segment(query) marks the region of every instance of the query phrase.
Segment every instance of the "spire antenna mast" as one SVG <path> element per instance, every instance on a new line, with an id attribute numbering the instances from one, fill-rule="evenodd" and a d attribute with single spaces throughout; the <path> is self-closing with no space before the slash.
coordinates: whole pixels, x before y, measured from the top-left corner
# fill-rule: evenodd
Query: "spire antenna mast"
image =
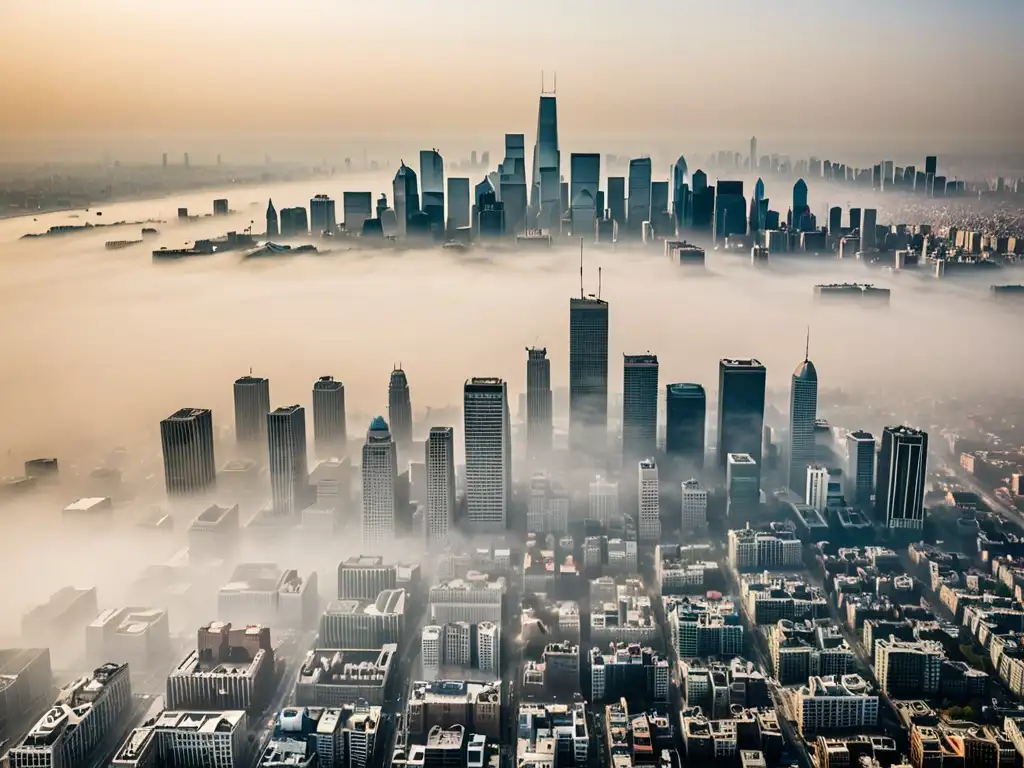
<path id="1" fill-rule="evenodd" d="M 599 275 L 598 292 L 597 297 L 599 301 L 601 298 L 602 276 L 602 269 L 599 265 Z"/>
<path id="2" fill-rule="evenodd" d="M 582 235 L 580 238 L 580 285 L 581 291 L 580 295 L 581 301 L 584 297 L 584 239 Z"/>
<path id="3" fill-rule="evenodd" d="M 805 362 L 809 360 L 809 324 L 807 327 L 805 347 Z"/>

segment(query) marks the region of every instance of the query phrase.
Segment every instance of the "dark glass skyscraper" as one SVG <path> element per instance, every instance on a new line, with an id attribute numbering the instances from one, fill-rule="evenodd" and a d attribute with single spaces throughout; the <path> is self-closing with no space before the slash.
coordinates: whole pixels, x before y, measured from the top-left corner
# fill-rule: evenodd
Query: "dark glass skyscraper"
<path id="1" fill-rule="evenodd" d="M 755 359 L 721 359 L 719 371 L 718 409 L 718 427 L 716 461 L 718 467 L 723 471 L 727 468 L 728 453 L 750 454 L 760 470 L 761 465 L 766 376 L 765 367 Z"/>
<path id="2" fill-rule="evenodd" d="M 234 401 L 236 441 L 241 445 L 262 447 L 266 440 L 266 416 L 270 412 L 269 379 L 247 375 L 236 380 L 234 384 Z"/>
<path id="3" fill-rule="evenodd" d="M 268 206 L 266 212 L 266 235 L 268 238 L 278 236 L 279 232 L 279 226 L 278 215 L 271 198 L 268 202 Z"/>
<path id="4" fill-rule="evenodd" d="M 527 364 L 527 455 L 534 466 L 540 466 L 548 459 L 552 446 L 552 394 L 550 380 L 550 362 L 546 356 L 546 348 L 527 348 L 528 357 Z"/>
<path id="5" fill-rule="evenodd" d="M 336 228 L 336 212 L 335 201 L 325 194 L 317 194 L 310 200 L 310 228 L 313 234 L 318 235 L 325 232 L 333 233 Z"/>
<path id="6" fill-rule="evenodd" d="M 688 167 L 684 156 L 680 155 L 673 167 L 672 176 L 672 211 L 676 225 L 679 230 L 690 226 L 692 213 L 690 197 L 691 193 L 689 184 L 690 180 Z"/>
<path id="7" fill-rule="evenodd" d="M 472 205 L 469 179 L 464 177 L 448 177 L 447 182 L 447 202 L 448 208 L 447 229 L 453 230 L 471 225 L 470 213 Z"/>
<path id="8" fill-rule="evenodd" d="M 516 234 L 524 232 L 527 227 L 528 213 L 528 191 L 525 164 L 525 138 L 523 134 L 505 134 L 505 157 L 499 169 L 499 198 L 504 208 L 506 229 L 511 233 Z"/>
<path id="9" fill-rule="evenodd" d="M 805 496 L 807 469 L 814 461 L 816 408 L 817 404 L 818 380 L 815 365 L 805 356 L 804 361 L 799 364 L 792 375 L 790 406 L 790 443 L 788 476 L 790 489 L 801 497 Z"/>
<path id="10" fill-rule="evenodd" d="M 570 447 L 575 451 L 605 453 L 607 446 L 608 351 L 609 309 L 608 302 L 592 297 L 570 299 L 570 436 Z"/>
<path id="11" fill-rule="evenodd" d="M 651 220 L 651 194 L 652 166 L 650 158 L 638 158 L 630 161 L 628 182 L 629 188 L 627 229 L 634 237 L 639 237 L 642 232 L 644 222 Z"/>
<path id="12" fill-rule="evenodd" d="M 748 211 L 747 213 L 742 181 L 720 181 L 718 183 L 714 201 L 714 234 L 716 243 L 733 234 L 746 234 Z"/>
<path id="13" fill-rule="evenodd" d="M 309 495 L 309 480 L 306 447 L 305 412 L 301 406 L 293 405 L 277 409 L 266 416 L 269 451 L 269 462 L 273 516 L 289 517 L 298 515 L 307 504 Z"/>
<path id="14" fill-rule="evenodd" d="M 343 192 L 343 209 L 345 228 L 348 233 L 357 235 L 362 233 L 364 221 L 373 217 L 372 193 L 368 192 L 347 191 Z"/>
<path id="15" fill-rule="evenodd" d="M 422 209 L 428 218 L 431 232 L 436 237 L 443 235 L 445 229 L 444 162 L 437 149 L 420 151 L 421 182 L 422 186 Z"/>
<path id="16" fill-rule="evenodd" d="M 538 218 L 538 226 L 551 229 L 557 225 L 560 214 L 560 154 L 558 134 L 557 103 L 554 95 L 541 95 L 539 100 L 537 136 L 533 156 L 533 171 L 530 204 L 531 209 Z"/>
<path id="17" fill-rule="evenodd" d="M 920 531 L 924 527 L 924 503 L 928 442 L 927 433 L 905 426 L 884 428 L 878 460 L 875 496 L 875 514 L 877 522 L 884 522 L 886 529 Z"/>
<path id="18" fill-rule="evenodd" d="M 594 240 L 596 231 L 597 209 L 597 199 L 600 180 L 600 153 L 573 153 L 570 158 L 571 181 L 570 185 L 570 211 L 572 232 L 573 236 Z"/>
<path id="19" fill-rule="evenodd" d="M 344 384 L 330 376 L 322 376 L 314 383 L 312 395 L 314 428 L 314 438 L 317 455 L 321 458 L 332 457 L 340 457 L 344 455 L 347 441 Z"/>
<path id="20" fill-rule="evenodd" d="M 198 493 L 214 487 L 216 480 L 212 417 L 211 411 L 207 409 L 183 408 L 161 421 L 160 428 L 167 496 L 179 496 Z"/>
<path id="21" fill-rule="evenodd" d="M 632 463 L 655 456 L 657 429 L 658 374 L 659 368 L 657 356 L 650 354 L 637 355 L 624 355 L 623 418 L 622 434 L 623 466 L 629 467 Z"/>
<path id="22" fill-rule="evenodd" d="M 666 385 L 666 433 L 665 452 L 673 464 L 686 463 L 693 469 L 702 469 L 704 464 L 706 423 L 706 394 L 703 386 L 692 383 L 676 383 Z"/>
<path id="23" fill-rule="evenodd" d="M 847 434 L 847 460 L 845 484 L 846 501 L 860 507 L 868 506 L 874 489 L 875 479 L 876 444 L 872 434 L 865 431 L 855 431 Z"/>
<path id="24" fill-rule="evenodd" d="M 417 178 L 415 171 L 405 165 L 403 160 L 394 178 L 393 189 L 393 203 L 396 216 L 398 236 L 403 236 L 407 234 L 410 221 L 414 215 L 420 212 L 420 207 Z"/>
<path id="25" fill-rule="evenodd" d="M 626 226 L 626 215 L 625 178 L 620 176 L 610 176 L 608 179 L 608 185 L 607 204 L 611 218 L 617 223 L 621 230 Z"/>
<path id="26" fill-rule="evenodd" d="M 391 373 L 388 390 L 390 431 L 396 446 L 403 458 L 407 458 L 412 441 L 412 414 L 410 390 L 405 372 L 400 368 L 395 368 Z"/>
<path id="27" fill-rule="evenodd" d="M 715 210 L 715 187 L 707 185 L 707 174 L 699 169 L 693 173 L 691 181 L 691 220 L 693 228 L 700 230 L 711 230 L 713 225 Z"/>
<path id="28" fill-rule="evenodd" d="M 792 213 L 792 221 L 795 229 L 800 230 L 802 217 L 809 212 L 808 201 L 808 188 L 806 182 L 801 178 L 796 181 L 793 188 Z"/>

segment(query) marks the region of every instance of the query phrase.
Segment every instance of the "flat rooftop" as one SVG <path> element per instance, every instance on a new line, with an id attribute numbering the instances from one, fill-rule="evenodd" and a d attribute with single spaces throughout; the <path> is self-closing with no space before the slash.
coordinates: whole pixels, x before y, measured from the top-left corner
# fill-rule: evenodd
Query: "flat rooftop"
<path id="1" fill-rule="evenodd" d="M 237 566 L 233 572 L 228 583 L 221 588 L 221 592 L 240 592 L 244 591 L 261 592 L 273 592 L 278 590 L 284 581 L 285 572 L 275 563 L 242 563 Z"/>
<path id="2" fill-rule="evenodd" d="M 155 729 L 170 729 L 209 734 L 233 730 L 245 717 L 244 711 L 236 710 L 228 710 L 219 712 L 199 711 L 176 711 L 164 710 L 154 721 L 151 727 Z"/>

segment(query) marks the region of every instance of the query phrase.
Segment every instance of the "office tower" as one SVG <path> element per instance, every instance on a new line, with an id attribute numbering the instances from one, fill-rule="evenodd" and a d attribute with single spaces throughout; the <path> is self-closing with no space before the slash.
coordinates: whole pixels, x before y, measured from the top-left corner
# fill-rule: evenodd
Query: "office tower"
<path id="1" fill-rule="evenodd" d="M 750 203 L 749 224 L 749 228 L 752 233 L 765 229 L 765 215 L 767 211 L 767 202 L 765 198 L 765 187 L 762 179 L 758 178 L 754 188 L 754 192 Z"/>
<path id="2" fill-rule="evenodd" d="M 607 203 L 610 217 L 618 226 L 620 230 L 626 227 L 626 214 L 625 177 L 617 176 L 610 176 L 608 179 L 608 186 Z"/>
<path id="3" fill-rule="evenodd" d="M 727 517 L 734 518 L 739 515 L 746 516 L 754 515 L 758 509 L 760 497 L 760 468 L 756 461 L 751 455 L 744 453 L 728 453 L 726 457 Z"/>
<path id="4" fill-rule="evenodd" d="M 376 552 L 394 544 L 395 536 L 395 520 L 397 472 L 397 450 L 387 424 L 382 416 L 377 416 L 371 421 L 362 453 L 362 540 L 364 546 Z"/>
<path id="5" fill-rule="evenodd" d="M 728 454 L 750 454 L 756 466 L 760 469 L 765 393 L 766 368 L 758 361 L 753 359 L 721 359 L 719 370 L 718 407 L 717 463 L 721 470 L 727 469 Z"/>
<path id="6" fill-rule="evenodd" d="M 758 169 L 757 160 L 758 157 L 757 152 L 757 141 L 756 137 L 751 137 L 750 142 L 749 166 L 751 171 Z"/>
<path id="7" fill-rule="evenodd" d="M 937 173 L 937 156 L 926 156 L 925 161 L 925 174 L 930 174 L 934 177 Z"/>
<path id="8" fill-rule="evenodd" d="M 309 476 L 306 449 L 305 411 L 301 406 L 294 405 L 280 408 L 266 415 L 269 453 L 269 466 L 273 514 L 277 517 L 290 517 L 298 515 L 307 504 Z"/>
<path id="9" fill-rule="evenodd" d="M 681 483 L 681 493 L 682 497 L 681 510 L 681 527 L 683 531 L 706 527 L 707 521 L 707 507 L 708 493 L 706 488 L 697 480 L 692 478 Z"/>
<path id="10" fill-rule="evenodd" d="M 343 196 L 343 210 L 345 229 L 349 234 L 362 234 L 364 222 L 373 217 L 372 194 L 368 192 L 344 191 Z"/>
<path id="11" fill-rule="evenodd" d="M 511 455 L 509 414 L 505 382 L 498 378 L 471 378 L 464 385 L 464 430 L 466 466 L 467 521 L 474 532 L 501 532 L 507 528 L 507 509 L 511 493 Z"/>
<path id="12" fill-rule="evenodd" d="M 645 542 L 659 542 L 661 538 L 660 509 L 660 488 L 657 464 L 653 458 L 648 458 L 640 461 L 638 465 L 638 484 L 639 490 L 637 528 L 639 540 Z"/>
<path id="13" fill-rule="evenodd" d="M 719 180 L 717 185 L 716 196 L 713 209 L 714 238 L 716 243 L 733 234 L 746 235 L 747 223 L 747 212 L 742 181 L 727 181 Z"/>
<path id="14" fill-rule="evenodd" d="M 343 383 L 335 380 L 332 376 L 322 376 L 314 384 L 312 393 L 315 447 L 318 457 L 342 457 L 345 452 L 347 436 L 345 408 L 345 396 Z"/>
<path id="15" fill-rule="evenodd" d="M 792 221 L 795 229 L 799 231 L 803 230 L 801 223 L 803 216 L 809 212 L 808 201 L 808 188 L 804 179 L 800 178 L 795 183 L 793 188 L 792 207 Z"/>
<path id="16" fill-rule="evenodd" d="M 815 441 L 815 428 L 818 387 L 816 369 L 805 353 L 805 359 L 794 371 L 791 381 L 790 418 L 789 488 L 799 495 L 805 486 L 807 467 L 814 461 Z"/>
<path id="17" fill-rule="evenodd" d="M 266 235 L 268 238 L 278 236 L 279 231 L 278 215 L 271 198 L 268 202 L 268 206 L 266 212 Z"/>
<path id="18" fill-rule="evenodd" d="M 877 210 L 873 208 L 864 208 L 863 212 L 861 232 L 861 250 L 867 250 L 876 246 L 876 228 Z"/>
<path id="19" fill-rule="evenodd" d="M 393 206 L 395 211 L 397 223 L 397 232 L 399 236 L 404 236 L 408 233 L 409 223 L 420 210 L 418 186 L 416 173 L 402 161 L 393 181 Z"/>
<path id="20" fill-rule="evenodd" d="M 525 138 L 523 134 L 505 134 L 505 157 L 499 168 L 499 198 L 505 209 L 507 230 L 514 234 L 522 233 L 527 229 L 528 207 L 528 188 L 525 165 Z"/>
<path id="21" fill-rule="evenodd" d="M 335 201 L 325 194 L 317 194 L 310 200 L 310 228 L 313 234 L 320 234 L 326 232 L 333 233 L 336 229 L 336 218 Z"/>
<path id="22" fill-rule="evenodd" d="M 822 465 L 812 464 L 806 468 L 804 499 L 806 505 L 813 507 L 820 512 L 824 512 L 827 504 L 829 479 L 829 470 Z"/>
<path id="23" fill-rule="evenodd" d="M 707 185 L 707 174 L 699 169 L 693 173 L 691 180 L 691 226 L 698 230 L 712 230 L 715 214 L 715 187 Z"/>
<path id="24" fill-rule="evenodd" d="M 597 215 L 597 200 L 600 177 L 600 153 L 572 153 L 570 159 L 571 184 L 570 191 L 570 214 L 572 233 L 575 237 L 584 237 L 591 241 L 595 236 Z"/>
<path id="25" fill-rule="evenodd" d="M 505 233 L 505 217 L 504 204 L 498 200 L 494 192 L 485 192 L 481 197 L 478 205 L 474 210 L 474 222 L 476 232 L 481 239 L 494 238 L 501 238 Z"/>
<path id="26" fill-rule="evenodd" d="M 666 384 L 666 422 L 665 453 L 673 464 L 684 463 L 690 471 L 703 469 L 705 449 L 706 413 L 706 394 L 702 385 L 691 383 Z"/>
<path id="27" fill-rule="evenodd" d="M 875 439 L 871 433 L 864 431 L 854 431 L 847 434 L 847 466 L 846 470 L 847 484 L 850 494 L 848 501 L 857 506 L 867 506 L 874 490 L 876 449 Z"/>
<path id="28" fill-rule="evenodd" d="M 307 216 L 307 210 L 303 207 L 292 207 L 290 208 L 283 208 L 280 213 L 280 235 L 283 237 L 291 237 L 308 235 L 309 230 Z"/>
<path id="29" fill-rule="evenodd" d="M 390 428 L 396 445 L 400 453 L 408 451 L 412 443 L 412 413 L 410 391 L 406 375 L 402 369 L 395 367 L 390 376 L 388 392 Z"/>
<path id="30" fill-rule="evenodd" d="M 861 225 L 862 212 L 860 208 L 850 208 L 849 210 L 850 228 L 851 232 L 855 231 L 859 233 Z"/>
<path id="31" fill-rule="evenodd" d="M 618 485 L 607 481 L 602 476 L 597 476 L 594 482 L 590 482 L 588 493 L 588 519 L 599 521 L 602 526 L 607 526 L 611 518 L 618 515 Z"/>
<path id="32" fill-rule="evenodd" d="M 659 215 L 669 212 L 669 181 L 652 181 L 651 186 L 651 221 L 656 222 Z"/>
<path id="33" fill-rule="evenodd" d="M 448 177 L 447 182 L 447 198 L 448 210 L 447 227 L 449 231 L 464 227 L 471 226 L 470 212 L 471 206 L 470 179 L 463 177 Z"/>
<path id="34" fill-rule="evenodd" d="M 187 495 L 204 491 L 216 486 L 216 467 L 214 455 L 213 428 L 211 411 L 207 409 L 183 408 L 161 421 L 160 427 L 166 490 L 168 496 Z"/>
<path id="35" fill-rule="evenodd" d="M 684 156 L 680 155 L 672 168 L 672 211 L 677 231 L 690 226 L 691 210 L 691 205 L 688 167 Z"/>
<path id="36" fill-rule="evenodd" d="M 642 355 L 624 355 L 623 421 L 622 436 L 624 463 L 630 463 L 655 454 L 657 436 L 658 364 L 657 356 L 648 354 Z"/>
<path id="37" fill-rule="evenodd" d="M 833 237 L 838 237 L 841 235 L 842 223 L 842 209 L 838 206 L 834 206 L 829 209 L 828 234 Z"/>
<path id="38" fill-rule="evenodd" d="M 241 445 L 262 448 L 266 440 L 266 416 L 270 412 L 269 379 L 247 375 L 236 380 L 234 384 L 234 401 L 236 441 Z"/>
<path id="39" fill-rule="evenodd" d="M 422 185 L 422 210 L 428 217 L 430 230 L 436 236 L 443 235 L 445 228 L 444 201 L 444 166 L 443 159 L 437 149 L 420 151 L 420 174 Z"/>
<path id="40" fill-rule="evenodd" d="M 884 521 L 886 529 L 908 529 L 920 531 L 924 523 L 924 500 L 928 442 L 927 433 L 905 426 L 884 428 L 878 459 L 875 498 L 875 512 L 877 522 Z"/>
<path id="41" fill-rule="evenodd" d="M 426 536 L 428 545 L 433 546 L 443 545 L 447 540 L 454 522 L 456 498 L 456 487 L 454 463 L 454 435 L 452 427 L 431 427 L 425 447 L 425 457 L 427 481 L 426 504 Z"/>
<path id="42" fill-rule="evenodd" d="M 894 183 L 894 161 L 890 160 L 885 160 L 882 165 L 882 173 L 883 189 L 888 191 Z"/>
<path id="43" fill-rule="evenodd" d="M 533 173 L 531 184 L 530 208 L 538 219 L 538 227 L 556 229 L 560 213 L 560 153 L 558 136 L 557 107 L 555 95 L 541 95 L 539 100 L 537 136 L 533 156 Z"/>
<path id="44" fill-rule="evenodd" d="M 630 160 L 628 182 L 629 187 L 627 229 L 632 235 L 638 238 L 642 230 L 643 223 L 651 220 L 651 195 L 652 165 L 650 157 Z"/>
<path id="45" fill-rule="evenodd" d="M 546 356 L 546 348 L 527 348 L 528 357 L 527 366 L 527 454 L 531 463 L 536 467 L 544 465 L 549 457 L 552 447 L 552 394 L 550 382 L 550 362 Z"/>
<path id="46" fill-rule="evenodd" d="M 582 297 L 570 299 L 570 409 L 569 442 L 572 450 L 603 454 L 607 447 L 608 353 L 609 303 L 599 298 Z"/>

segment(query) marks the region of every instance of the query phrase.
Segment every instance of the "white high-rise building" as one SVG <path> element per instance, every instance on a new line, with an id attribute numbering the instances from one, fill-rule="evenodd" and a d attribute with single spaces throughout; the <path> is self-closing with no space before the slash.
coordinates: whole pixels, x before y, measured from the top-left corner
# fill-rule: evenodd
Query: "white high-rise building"
<path id="1" fill-rule="evenodd" d="M 816 508 L 820 513 L 825 511 L 828 487 L 829 472 L 827 468 L 821 465 L 814 464 L 806 468 L 806 482 L 805 501 L 807 505 Z"/>
<path id="2" fill-rule="evenodd" d="M 427 505 L 426 533 L 428 545 L 439 545 L 447 541 L 454 519 L 456 500 L 456 487 L 454 461 L 454 444 L 453 429 L 449 427 L 431 427 L 426 445 Z"/>
<path id="3" fill-rule="evenodd" d="M 421 636 L 421 655 L 424 671 L 436 673 L 442 662 L 443 650 L 443 642 L 442 627 L 435 625 L 428 625 L 423 628 Z"/>
<path id="4" fill-rule="evenodd" d="M 271 485 L 273 514 L 277 517 L 295 517 L 307 506 L 309 483 L 305 421 L 305 409 L 298 405 L 278 408 L 266 416 L 269 451 L 269 465 Z"/>
<path id="5" fill-rule="evenodd" d="M 602 525 L 607 525 L 611 518 L 618 514 L 619 499 L 618 494 L 618 485 L 607 481 L 599 474 L 593 482 L 589 484 L 588 518 L 600 521 Z"/>
<path id="6" fill-rule="evenodd" d="M 644 459 L 639 462 L 638 469 L 639 482 L 638 523 L 638 536 L 641 541 L 655 542 L 660 541 L 661 536 L 660 513 L 660 505 L 658 469 L 654 459 Z"/>
<path id="7" fill-rule="evenodd" d="M 467 517 L 470 528 L 476 532 L 500 532 L 506 529 L 507 511 L 511 489 L 511 447 L 509 415 L 505 382 L 498 378 L 472 378 L 464 384 L 464 406 L 466 469 Z"/>
<path id="8" fill-rule="evenodd" d="M 493 622 L 482 622 L 477 625 L 477 667 L 481 672 L 492 674 L 496 677 L 500 676 L 500 648 L 501 634 L 499 625 Z"/>
<path id="9" fill-rule="evenodd" d="M 472 658 L 472 625 L 467 622 L 462 621 L 447 623 L 443 628 L 444 636 L 442 657 L 444 664 L 467 668 L 471 666 Z"/>
<path id="10" fill-rule="evenodd" d="M 682 482 L 681 487 L 682 494 L 681 517 L 682 526 L 683 530 L 706 527 L 707 522 L 707 503 L 708 495 L 707 490 L 697 479 L 690 479 Z"/>
<path id="11" fill-rule="evenodd" d="M 396 447 L 384 418 L 379 415 L 372 420 L 363 449 L 362 468 L 362 537 L 364 549 L 380 550 L 393 543 L 395 536 L 395 490 L 397 475 L 397 460 Z"/>
<path id="12" fill-rule="evenodd" d="M 537 472 L 531 479 L 529 504 L 527 512 L 527 528 L 528 532 L 543 533 L 568 534 L 569 494 L 560 484 L 551 480 L 550 476 Z"/>

